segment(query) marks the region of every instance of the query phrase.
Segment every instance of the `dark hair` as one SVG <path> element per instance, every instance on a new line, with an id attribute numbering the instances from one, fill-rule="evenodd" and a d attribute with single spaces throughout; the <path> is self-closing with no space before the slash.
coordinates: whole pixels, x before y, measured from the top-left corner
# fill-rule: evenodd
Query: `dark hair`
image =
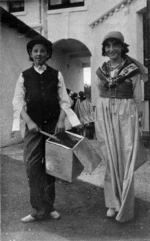
<path id="1" fill-rule="evenodd" d="M 125 57 L 126 53 L 130 52 L 129 51 L 128 47 L 129 45 L 120 41 L 120 40 L 115 38 L 111 38 L 106 40 L 102 43 L 102 56 L 106 56 L 105 49 L 106 43 L 107 45 L 108 40 L 115 40 L 117 44 L 120 44 L 123 48 L 121 53 L 121 57 Z"/>
<path id="2" fill-rule="evenodd" d="M 76 100 L 78 95 L 76 92 L 74 92 L 71 97 L 73 99 L 71 100 Z"/>
<path id="3" fill-rule="evenodd" d="M 82 101 L 86 99 L 85 95 L 83 91 L 81 91 L 77 94 L 79 94 L 79 99 Z"/>
<path id="4" fill-rule="evenodd" d="M 66 88 L 67 94 L 69 95 L 71 91 L 70 89 Z"/>

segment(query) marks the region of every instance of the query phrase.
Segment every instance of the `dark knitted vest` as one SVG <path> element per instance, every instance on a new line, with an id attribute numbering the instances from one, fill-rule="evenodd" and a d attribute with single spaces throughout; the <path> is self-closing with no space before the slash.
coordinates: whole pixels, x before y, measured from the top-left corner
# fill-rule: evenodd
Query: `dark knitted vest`
<path id="1" fill-rule="evenodd" d="M 32 67 L 28 69 L 23 72 L 24 81 L 25 93 L 25 100 L 27 108 L 27 112 L 31 119 L 37 124 L 41 127 L 44 122 L 48 122 L 49 123 L 54 121 L 57 122 L 60 111 L 59 101 L 58 96 L 58 71 L 57 71 L 52 68 L 48 66 L 47 65 L 47 70 L 40 74 L 35 71 L 34 67 Z"/>

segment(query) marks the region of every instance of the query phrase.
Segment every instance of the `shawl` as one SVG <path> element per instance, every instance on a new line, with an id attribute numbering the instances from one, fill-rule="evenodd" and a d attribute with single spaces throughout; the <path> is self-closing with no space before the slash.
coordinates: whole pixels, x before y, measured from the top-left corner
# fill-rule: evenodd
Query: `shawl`
<path id="1" fill-rule="evenodd" d="M 127 58 L 131 59 L 131 61 L 133 61 L 138 67 L 140 71 L 141 77 L 144 82 L 147 82 L 148 80 L 148 69 L 142 64 L 137 60 L 127 55 Z"/>
<path id="2" fill-rule="evenodd" d="M 97 76 L 101 79 L 102 85 L 107 89 L 115 88 L 118 84 L 122 83 L 126 78 L 130 78 L 135 75 L 135 74 L 140 73 L 141 77 L 144 82 L 146 82 L 148 78 L 147 77 L 147 71 L 146 69 L 141 63 L 134 59 L 126 55 L 125 61 L 124 62 L 119 69 L 118 72 L 117 76 L 113 77 L 114 78 L 110 77 L 110 71 L 108 63 L 110 62 L 104 62 L 101 68 L 99 67 L 96 72 Z"/>

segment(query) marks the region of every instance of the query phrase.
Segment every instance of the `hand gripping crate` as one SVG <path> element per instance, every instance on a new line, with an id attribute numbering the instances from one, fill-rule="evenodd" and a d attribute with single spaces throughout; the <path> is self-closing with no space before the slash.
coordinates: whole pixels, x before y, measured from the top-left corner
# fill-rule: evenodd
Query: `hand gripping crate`
<path id="1" fill-rule="evenodd" d="M 91 173 L 97 168 L 101 161 L 101 158 L 97 153 L 92 147 L 89 142 L 88 139 L 82 136 L 74 134 L 70 132 L 66 131 L 62 136 L 57 136 L 59 140 L 60 141 L 52 140 L 50 137 L 46 142 L 46 172 L 51 175 L 67 181 L 71 182 L 80 175 L 83 170 L 87 172 Z"/>

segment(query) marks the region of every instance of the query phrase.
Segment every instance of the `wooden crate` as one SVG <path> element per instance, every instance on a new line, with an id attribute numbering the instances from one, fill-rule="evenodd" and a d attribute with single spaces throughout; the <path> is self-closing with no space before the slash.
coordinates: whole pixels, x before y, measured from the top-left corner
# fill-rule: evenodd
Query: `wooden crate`
<path id="1" fill-rule="evenodd" d="M 67 181 L 71 182 L 80 175 L 83 170 L 87 172 L 91 173 L 97 168 L 101 161 L 101 157 L 97 154 L 90 144 L 88 140 L 82 136 L 71 133 L 66 131 L 62 139 L 61 137 L 61 142 L 56 142 L 55 140 L 53 141 L 50 137 L 46 142 L 46 169 L 47 173 L 54 176 Z M 66 142 L 67 139 L 67 144 Z"/>

